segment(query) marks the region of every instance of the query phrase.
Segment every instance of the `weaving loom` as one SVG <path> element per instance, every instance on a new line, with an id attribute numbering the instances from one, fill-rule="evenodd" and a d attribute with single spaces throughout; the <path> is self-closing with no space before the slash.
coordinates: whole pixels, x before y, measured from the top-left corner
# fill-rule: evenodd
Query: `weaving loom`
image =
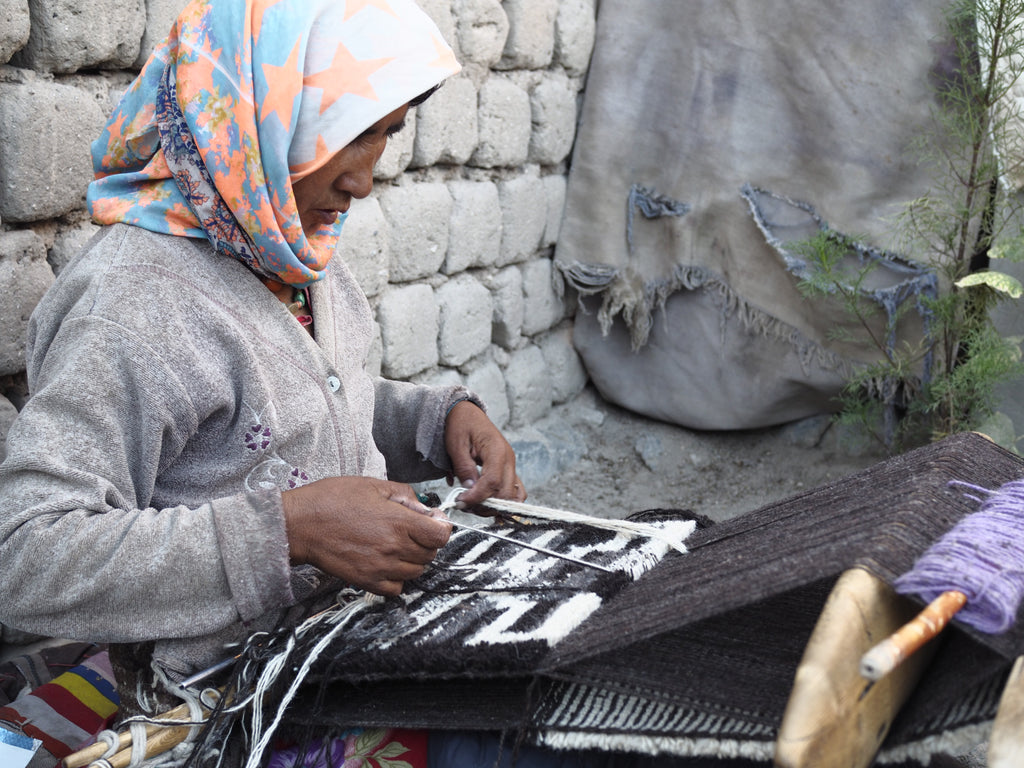
<path id="1" fill-rule="evenodd" d="M 583 559 L 648 571 L 635 580 L 488 543 L 469 531 L 455 534 L 436 565 L 399 597 L 360 606 L 318 655 L 292 704 L 278 713 L 285 731 L 395 725 L 436 729 L 504 730 L 549 746 L 637 753 L 770 760 L 797 666 L 830 590 L 842 572 L 859 567 L 891 584 L 932 543 L 977 505 L 949 483 L 954 480 L 993 488 L 1024 475 L 1023 460 L 979 436 L 966 433 L 894 458 L 853 476 L 770 505 L 725 523 L 698 526 L 686 540 L 687 554 L 668 553 L 662 542 L 630 540 L 603 532 L 565 532 L 548 523 L 515 532 Z M 1002 635 L 986 635 L 955 623 L 943 637 L 927 672 L 893 724 L 876 760 L 880 765 L 965 750 L 985 738 L 1015 656 L 1024 648 L 1024 628 L 1017 625 Z M 305 658 L 324 635 L 299 639 L 294 658 Z M 667 526 L 694 526 L 676 514 L 647 513 Z M 484 590 L 469 575 L 491 575 Z"/>

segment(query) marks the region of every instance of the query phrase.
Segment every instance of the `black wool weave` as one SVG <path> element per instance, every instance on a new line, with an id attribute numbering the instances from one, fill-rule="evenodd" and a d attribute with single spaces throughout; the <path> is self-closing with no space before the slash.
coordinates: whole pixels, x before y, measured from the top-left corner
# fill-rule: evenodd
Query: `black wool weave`
<path id="1" fill-rule="evenodd" d="M 930 545 L 978 505 L 949 483 L 955 480 L 991 488 L 1024 476 L 1024 461 L 978 435 L 963 434 L 887 460 L 857 474 L 764 507 L 724 523 L 698 528 L 687 540 L 688 554 L 668 554 L 636 581 L 564 563 L 543 563 L 543 554 L 524 555 L 462 536 L 442 553 L 442 563 L 411 588 L 421 596 L 393 601 L 327 650 L 301 697 L 285 714 L 286 724 L 334 729 L 380 725 L 450 729 L 512 730 L 553 746 L 670 754 L 768 759 L 802 652 L 831 587 L 845 569 L 862 567 L 891 584 Z M 965 745 L 991 721 L 1012 660 L 1024 649 L 1024 628 L 1019 624 L 1002 636 L 984 635 L 953 621 L 918 689 L 901 711 L 880 753 L 880 761 L 915 758 Z M 534 614 L 510 597 L 511 614 L 493 601 L 470 599 L 454 585 L 468 556 L 476 573 L 492 576 L 482 594 L 522 588 L 527 602 L 541 600 L 545 607 Z M 547 523 L 528 533 L 554 549 L 588 557 L 612 540 L 603 532 L 564 530 Z M 550 642 L 536 634 L 563 606 L 572 628 Z M 578 615 L 564 606 L 592 597 Z M 486 548 L 495 559 L 489 561 L 473 548 Z"/>

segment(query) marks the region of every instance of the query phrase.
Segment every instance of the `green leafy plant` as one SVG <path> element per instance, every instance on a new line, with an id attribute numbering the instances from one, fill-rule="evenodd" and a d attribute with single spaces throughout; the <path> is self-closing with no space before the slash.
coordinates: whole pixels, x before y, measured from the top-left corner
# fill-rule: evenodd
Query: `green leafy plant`
<path id="1" fill-rule="evenodd" d="M 857 339 L 875 355 L 852 373 L 843 392 L 841 420 L 869 426 L 890 449 L 976 427 L 994 411 L 996 385 L 1022 372 L 1020 339 L 1001 337 L 992 320 L 992 309 L 998 302 L 1020 299 L 1023 287 L 1014 277 L 991 269 L 991 259 L 1023 260 L 1022 199 L 1013 191 L 1024 185 L 1024 116 L 1012 90 L 1024 72 L 1024 0 L 957 0 L 947 16 L 959 66 L 936 84 L 934 131 L 920 137 L 914 149 L 933 171 L 934 187 L 908 204 L 896 221 L 901 253 L 935 271 L 937 290 L 904 304 L 879 323 L 880 307 L 870 299 L 869 285 L 879 264 L 862 258 L 851 268 L 851 256 L 857 241 L 826 231 L 794 248 L 811 267 L 801 279 L 801 288 L 809 295 L 827 294 L 838 297 L 854 319 Z M 893 343 L 895 326 L 915 311 L 924 321 L 918 341 Z"/>
<path id="2" fill-rule="evenodd" d="M 904 301 L 891 313 L 872 297 L 874 276 L 880 265 L 856 253 L 856 238 L 847 238 L 825 229 L 814 238 L 790 246 L 808 264 L 799 286 L 807 297 L 836 297 L 853 323 L 835 327 L 830 334 L 833 340 L 862 346 L 871 358 L 853 367 L 841 394 L 840 423 L 860 427 L 890 450 L 899 450 L 909 445 L 978 427 L 993 411 L 997 384 L 1023 372 L 1021 339 L 1001 336 L 992 322 L 988 309 L 998 301 L 1019 298 L 1023 288 L 1013 276 L 990 270 L 970 273 L 935 295 L 920 294 L 915 302 Z M 917 315 L 927 319 L 919 335 L 905 334 L 898 340 L 897 328 L 914 321 Z M 949 344 L 953 344 L 956 354 L 945 356 Z"/>

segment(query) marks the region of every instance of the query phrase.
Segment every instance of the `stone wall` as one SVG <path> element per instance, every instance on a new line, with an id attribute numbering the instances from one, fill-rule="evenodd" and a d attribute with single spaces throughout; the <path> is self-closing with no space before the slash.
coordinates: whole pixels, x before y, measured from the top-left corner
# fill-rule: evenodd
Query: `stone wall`
<path id="1" fill-rule="evenodd" d="M 551 259 L 564 205 L 567 167 L 575 132 L 577 108 L 594 40 L 596 0 L 419 0 L 455 50 L 464 70 L 419 108 L 379 161 L 375 193 L 352 207 L 337 254 L 351 265 L 375 310 L 380 333 L 373 366 L 389 377 L 428 383 L 462 381 L 487 400 L 493 420 L 501 426 L 525 426 L 582 389 L 587 377 L 570 343 L 573 300 L 560 298 Z M 61 268 L 95 230 L 84 210 L 85 190 L 92 176 L 89 148 L 120 95 L 171 24 L 186 0 L 0 0 L 0 290 L 0 439 L 25 398 L 24 336 L 29 314 Z"/>

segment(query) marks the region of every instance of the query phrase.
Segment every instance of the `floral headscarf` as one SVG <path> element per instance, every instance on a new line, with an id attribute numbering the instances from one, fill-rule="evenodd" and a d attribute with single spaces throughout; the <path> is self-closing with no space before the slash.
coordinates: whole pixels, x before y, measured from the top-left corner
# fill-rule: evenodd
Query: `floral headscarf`
<path id="1" fill-rule="evenodd" d="M 342 220 L 307 237 L 302 230 L 291 184 L 322 166 L 330 157 L 379 120 L 460 70 L 457 61 L 432 21 L 412 0 L 192 0 L 180 15 L 167 40 L 156 49 L 91 148 L 96 179 L 88 189 L 89 212 L 98 224 L 124 222 L 157 232 L 208 239 L 218 251 L 233 256 L 264 277 L 301 287 L 322 278 L 340 232 Z"/>

